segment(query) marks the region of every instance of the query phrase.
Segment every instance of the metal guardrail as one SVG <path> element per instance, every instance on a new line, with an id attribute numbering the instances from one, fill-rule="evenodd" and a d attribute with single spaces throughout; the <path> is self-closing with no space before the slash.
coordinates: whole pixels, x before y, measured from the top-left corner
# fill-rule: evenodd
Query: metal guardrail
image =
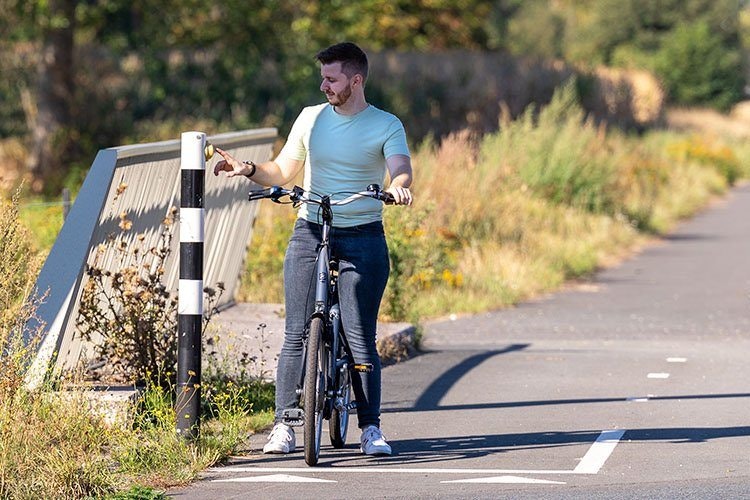
<path id="1" fill-rule="evenodd" d="M 180 140 L 168 141 L 104 149 L 99 151 L 79 193 L 40 273 L 36 284 L 37 294 L 46 295 L 36 314 L 38 318 L 27 325 L 27 341 L 41 328 L 42 336 L 35 360 L 26 377 L 27 385 L 34 387 L 40 383 L 52 361 L 60 369 L 73 368 L 92 347 L 74 334 L 79 300 L 86 278 L 84 271 L 87 264 L 93 264 L 98 246 L 117 234 L 131 245 L 140 234 L 143 239 L 142 247 L 149 248 L 157 243 L 162 222 L 171 208 L 180 206 Z M 257 203 L 247 203 L 247 191 L 254 185 L 242 178 L 233 182 L 213 176 L 211 172 L 218 155 L 207 163 L 205 190 L 205 232 L 204 283 L 210 287 L 221 281 L 226 288 L 218 307 L 232 303 L 244 264 L 246 251 L 257 211 Z M 277 129 L 267 128 L 209 136 L 208 141 L 240 158 L 261 162 L 269 159 L 277 136 Z M 177 293 L 179 274 L 179 225 L 175 224 L 171 253 L 165 269 L 165 284 L 172 293 Z M 117 253 L 110 249 L 100 255 L 99 264 L 107 268 L 113 264 Z M 132 223 L 130 230 L 124 233 L 118 227 L 123 211 Z"/>

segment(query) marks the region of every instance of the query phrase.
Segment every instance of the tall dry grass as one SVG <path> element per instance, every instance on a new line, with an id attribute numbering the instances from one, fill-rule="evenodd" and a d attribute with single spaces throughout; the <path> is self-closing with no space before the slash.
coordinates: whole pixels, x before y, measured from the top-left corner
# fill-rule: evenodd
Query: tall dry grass
<path id="1" fill-rule="evenodd" d="M 101 456 L 102 436 L 96 420 L 80 410 L 80 400 L 51 398 L 49 391 L 28 392 L 24 385 L 24 374 L 34 355 L 36 343 L 35 332 L 24 331 L 25 322 L 34 314 L 36 299 L 29 296 L 38 265 L 34 258 L 28 233 L 19 222 L 17 197 L 7 200 L 0 200 L 0 315 L 0 498 L 38 498 L 42 497 L 73 498 L 99 495 L 107 491 L 107 467 L 103 466 Z"/>
<path id="2" fill-rule="evenodd" d="M 565 280 L 582 277 L 619 258 L 653 234 L 667 231 L 680 219 L 703 207 L 710 197 L 724 191 L 736 178 L 747 175 L 732 148 L 715 140 L 655 131 L 641 137 L 603 128 L 586 119 L 570 85 L 560 89 L 547 107 L 539 110 L 531 109 L 514 121 L 506 120 L 498 133 L 475 138 L 466 133 L 450 135 L 439 145 L 424 143 L 414 156 L 418 200 L 441 200 L 420 228 L 430 236 L 430 245 L 437 248 L 446 237 L 456 249 L 452 268 L 431 270 L 437 274 L 463 276 L 461 287 L 450 280 L 433 283 L 431 287 L 418 286 L 410 300 L 419 317 L 465 312 L 475 312 L 512 304 L 561 285 Z M 391 225 L 391 232 L 399 232 L 399 225 Z"/>
<path id="3" fill-rule="evenodd" d="M 27 346 L 24 340 L 24 324 L 34 313 L 33 301 L 25 302 L 30 293 L 39 265 L 29 242 L 28 230 L 19 223 L 18 194 L 9 199 L 0 197 L 0 401 L 5 401 L 13 395 L 23 383 L 22 375 L 24 367 L 29 363 L 33 345 Z"/>

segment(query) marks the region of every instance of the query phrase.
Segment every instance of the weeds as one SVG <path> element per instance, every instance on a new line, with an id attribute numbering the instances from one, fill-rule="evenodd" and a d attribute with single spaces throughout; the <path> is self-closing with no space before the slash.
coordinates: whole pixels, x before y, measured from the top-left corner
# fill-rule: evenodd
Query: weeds
<path id="1" fill-rule="evenodd" d="M 142 248 L 145 235 L 138 235 L 134 245 L 129 245 L 124 237 L 112 238 L 109 246 L 114 247 L 117 256 L 114 270 L 106 268 L 100 261 L 109 247 L 105 244 L 99 245 L 93 265 L 87 267 L 88 278 L 83 289 L 76 326 L 79 334 L 86 340 L 95 342 L 95 350 L 110 372 L 105 375 L 110 383 L 141 384 L 149 380 L 169 378 L 175 371 L 177 345 L 176 326 L 177 316 L 176 312 L 177 300 L 167 289 L 163 282 L 165 263 L 171 252 L 172 228 L 177 209 L 173 207 L 163 223 L 157 244 L 149 248 Z M 121 216 L 120 226 L 123 232 L 129 231 L 131 224 L 124 212 Z"/>
<path id="2" fill-rule="evenodd" d="M 130 491 L 160 496 L 153 488 L 165 488 L 192 480 L 197 473 L 223 460 L 243 448 L 247 435 L 271 422 L 272 412 L 254 408 L 245 386 L 229 383 L 214 388 L 211 398 L 211 411 L 197 440 L 189 443 L 175 432 L 174 389 L 149 382 L 138 399 L 136 409 L 126 426 L 110 427 L 91 410 L 86 390 L 72 389 L 61 394 L 46 388 L 30 393 L 21 388 L 13 396 L 0 398 L 0 498 L 90 498 Z M 273 387 L 265 383 L 264 405 L 273 398 Z M 129 498 L 123 493 L 115 497 Z"/>
<path id="3" fill-rule="evenodd" d="M 234 341 L 235 334 L 215 331 L 204 336 L 204 358 L 207 362 L 203 383 L 204 394 L 203 403 L 203 413 L 214 418 L 226 416 L 226 408 L 233 408 L 247 412 L 271 412 L 274 406 L 274 386 L 270 379 L 269 361 L 266 356 L 268 345 L 265 331 L 266 325 L 261 323 L 258 327 L 258 339 L 257 355 L 251 356 L 246 350 L 241 350 L 239 344 Z"/>

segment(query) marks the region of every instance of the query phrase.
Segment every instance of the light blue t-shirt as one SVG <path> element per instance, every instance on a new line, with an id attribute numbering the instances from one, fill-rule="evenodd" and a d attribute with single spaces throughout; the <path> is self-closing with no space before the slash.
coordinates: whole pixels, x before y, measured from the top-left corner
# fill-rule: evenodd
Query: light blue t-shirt
<path id="1" fill-rule="evenodd" d="M 410 155 L 404 128 L 398 117 L 370 105 L 355 115 L 350 116 L 338 114 L 330 104 L 325 103 L 304 108 L 296 120 L 279 157 L 305 161 L 303 189 L 322 195 L 343 194 L 332 196 L 333 200 L 342 199 L 352 193 L 362 191 L 370 184 L 384 184 L 386 173 L 386 158 L 395 155 Z M 364 197 L 346 205 L 334 207 L 334 227 L 348 227 L 382 220 L 382 202 Z M 297 215 L 307 220 L 320 223 L 317 206 L 302 204 Z"/>

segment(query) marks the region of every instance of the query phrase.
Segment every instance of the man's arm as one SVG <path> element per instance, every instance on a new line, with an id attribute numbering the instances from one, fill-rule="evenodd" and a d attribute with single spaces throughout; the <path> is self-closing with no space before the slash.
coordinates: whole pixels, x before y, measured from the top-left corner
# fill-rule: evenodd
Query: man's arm
<path id="1" fill-rule="evenodd" d="M 286 157 L 278 157 L 274 160 L 263 163 L 256 164 L 255 172 L 252 172 L 253 168 L 250 164 L 239 161 L 222 149 L 216 147 L 216 152 L 220 154 L 223 159 L 218 162 L 214 168 L 214 175 L 219 175 L 220 172 L 226 172 L 226 177 L 245 176 L 252 173 L 251 179 L 255 182 L 264 186 L 281 185 L 285 184 L 294 178 L 304 165 L 304 160 L 293 160 Z"/>
<path id="2" fill-rule="evenodd" d="M 397 204 L 410 205 L 413 200 L 412 194 L 409 188 L 411 185 L 413 176 L 410 156 L 398 154 L 390 156 L 386 160 L 386 164 L 391 179 L 390 186 L 385 190 L 393 195 Z"/>

